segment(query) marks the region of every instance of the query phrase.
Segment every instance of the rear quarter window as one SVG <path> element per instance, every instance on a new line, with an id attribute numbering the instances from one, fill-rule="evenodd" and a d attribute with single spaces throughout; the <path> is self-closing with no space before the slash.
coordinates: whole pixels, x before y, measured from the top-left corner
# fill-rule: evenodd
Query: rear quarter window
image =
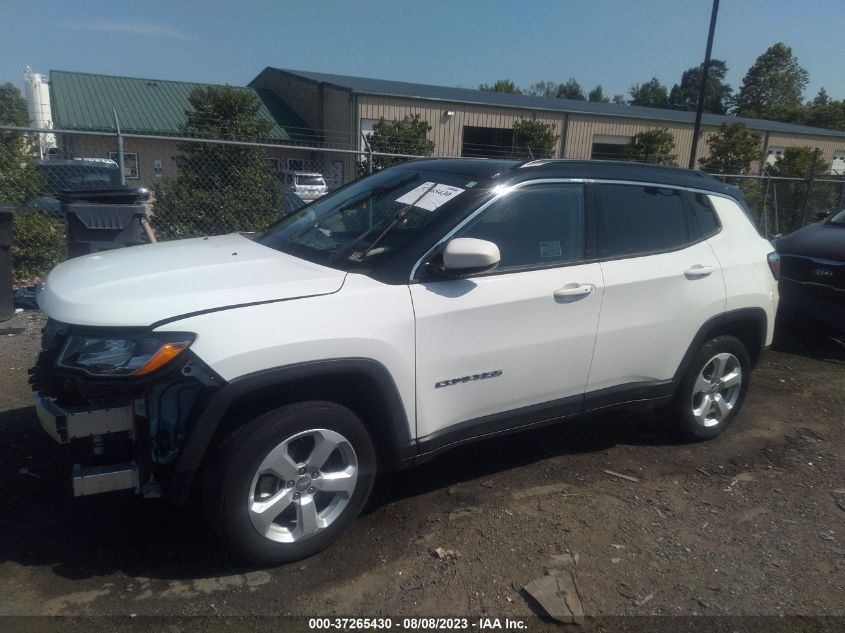
<path id="1" fill-rule="evenodd" d="M 600 255 L 604 258 L 629 257 L 678 249 L 696 240 L 698 231 L 693 232 L 690 214 L 681 191 L 664 187 L 635 185 L 598 185 L 600 207 L 599 238 Z"/>
<path id="2" fill-rule="evenodd" d="M 701 238 L 706 238 L 712 236 L 720 230 L 721 226 L 719 219 L 711 202 L 709 196 L 703 193 L 698 193 L 688 192 L 687 199 L 691 208 L 696 227 Z"/>

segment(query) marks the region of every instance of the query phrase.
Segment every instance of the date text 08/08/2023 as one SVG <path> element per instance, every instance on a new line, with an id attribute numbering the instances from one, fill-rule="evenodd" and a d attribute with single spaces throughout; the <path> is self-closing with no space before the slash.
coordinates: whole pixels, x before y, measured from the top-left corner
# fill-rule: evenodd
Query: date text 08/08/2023
<path id="1" fill-rule="evenodd" d="M 521 619 L 486 617 L 476 619 L 462 618 L 426 618 L 404 618 L 400 620 L 394 620 L 390 618 L 311 618 L 308 622 L 309 629 L 314 630 L 425 630 L 465 630 L 469 629 L 484 630 L 524 630 L 528 628 L 526 621 Z"/>

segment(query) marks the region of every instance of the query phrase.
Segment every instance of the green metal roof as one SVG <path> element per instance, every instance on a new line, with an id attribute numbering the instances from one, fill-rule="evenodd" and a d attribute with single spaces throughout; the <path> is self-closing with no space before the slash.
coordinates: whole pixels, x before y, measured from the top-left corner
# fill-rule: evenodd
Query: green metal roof
<path id="1" fill-rule="evenodd" d="M 124 133 L 163 135 L 180 135 L 187 118 L 186 112 L 192 109 L 188 99 L 192 90 L 209 84 L 104 75 L 50 70 L 51 103 L 54 126 L 59 129 L 76 129 L 98 131 L 114 131 L 113 107 L 117 111 L 121 129 Z M 315 132 L 283 102 L 268 91 L 244 87 L 234 88 L 254 94 L 263 102 L 259 116 L 273 124 L 268 140 L 316 141 L 317 137 Z"/>

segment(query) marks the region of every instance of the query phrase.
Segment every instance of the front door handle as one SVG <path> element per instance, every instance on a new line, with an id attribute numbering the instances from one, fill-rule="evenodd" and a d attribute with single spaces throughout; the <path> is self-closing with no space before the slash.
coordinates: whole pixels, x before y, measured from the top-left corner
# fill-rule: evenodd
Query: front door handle
<path id="1" fill-rule="evenodd" d="M 583 284 L 571 283 L 557 290 L 553 294 L 554 298 L 559 299 L 587 296 L 595 290 L 595 286 L 591 284 Z"/>
<path id="2" fill-rule="evenodd" d="M 684 271 L 684 275 L 689 279 L 694 279 L 706 277 L 710 275 L 714 271 L 714 267 L 701 265 L 696 264 Z"/>

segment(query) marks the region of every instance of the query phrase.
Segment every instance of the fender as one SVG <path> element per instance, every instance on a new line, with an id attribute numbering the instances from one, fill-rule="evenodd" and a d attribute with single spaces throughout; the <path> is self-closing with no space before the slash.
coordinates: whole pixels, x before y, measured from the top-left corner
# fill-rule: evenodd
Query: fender
<path id="1" fill-rule="evenodd" d="M 752 370 L 767 351 L 766 340 L 768 323 L 765 309 L 758 307 L 742 308 L 726 312 L 715 316 L 709 319 L 702 325 L 681 361 L 672 380 L 673 389 L 679 385 L 693 358 L 705 341 L 715 333 L 739 321 L 756 321 L 762 325 L 762 334 L 759 343 L 759 353 L 755 359 L 752 355 Z"/>
<path id="2" fill-rule="evenodd" d="M 387 433 L 395 462 L 416 453 L 416 444 L 412 442 L 407 418 L 401 397 L 392 376 L 380 362 L 366 358 L 342 358 L 312 361 L 262 370 L 234 379 L 195 404 L 191 416 L 194 421 L 193 427 L 179 456 L 166 493 L 171 502 L 180 505 L 187 499 L 196 473 L 216 431 L 233 404 L 242 397 L 263 388 L 283 385 L 293 381 L 348 374 L 364 375 L 376 384 L 387 414 L 383 430 Z"/>

